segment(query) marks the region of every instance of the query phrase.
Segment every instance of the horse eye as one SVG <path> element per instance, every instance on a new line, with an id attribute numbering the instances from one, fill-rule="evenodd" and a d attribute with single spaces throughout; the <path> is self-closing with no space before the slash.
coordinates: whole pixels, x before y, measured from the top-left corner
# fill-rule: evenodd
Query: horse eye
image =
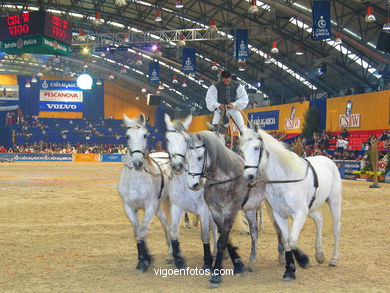
<path id="1" fill-rule="evenodd" d="M 147 134 L 146 135 L 145 133 L 144 138 L 147 138 Z"/>
<path id="2" fill-rule="evenodd" d="M 261 149 L 257 146 L 253 149 L 257 150 Z"/>
<path id="3" fill-rule="evenodd" d="M 201 161 L 202 157 L 198 157 L 197 159 L 199 160 L 197 161 Z"/>
<path id="4" fill-rule="evenodd" d="M 125 135 L 125 136 L 129 141 L 130 137 L 129 135 Z"/>

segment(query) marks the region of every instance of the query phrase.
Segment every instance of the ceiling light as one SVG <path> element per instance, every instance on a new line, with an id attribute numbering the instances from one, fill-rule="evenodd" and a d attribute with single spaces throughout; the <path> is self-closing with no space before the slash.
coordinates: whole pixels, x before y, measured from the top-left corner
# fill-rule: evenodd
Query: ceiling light
<path id="1" fill-rule="evenodd" d="M 124 73 L 123 74 L 127 73 L 127 70 L 125 66 L 122 66 L 121 71 L 120 69 L 120 73 Z"/>
<path id="2" fill-rule="evenodd" d="M 111 71 L 108 77 L 109 80 L 111 80 L 115 79 L 115 77 Z"/>
<path id="3" fill-rule="evenodd" d="M 143 64 L 142 61 L 142 56 L 141 55 L 137 55 L 137 59 L 135 63 L 137 66 L 141 66 Z"/>
<path id="4" fill-rule="evenodd" d="M 159 90 L 163 90 L 164 88 L 164 86 L 162 82 L 161 81 L 158 87 Z"/>
<path id="5" fill-rule="evenodd" d="M 271 52 L 271 53 L 276 54 L 280 53 L 279 52 L 278 48 L 277 47 L 277 43 L 275 40 L 272 45 Z"/>
<path id="6" fill-rule="evenodd" d="M 390 17 L 388 17 L 386 23 L 384 23 L 383 30 L 387 32 L 390 32 Z M 390 5 L 389 6 L 390 8 Z"/>
<path id="7" fill-rule="evenodd" d="M 248 12 L 254 14 L 252 13 L 257 13 L 259 10 L 258 6 L 256 4 L 256 0 L 251 0 L 251 4 L 248 9 Z"/>
<path id="8" fill-rule="evenodd" d="M 25 86 L 27 88 L 31 88 L 30 80 L 27 80 Z"/>
<path id="9" fill-rule="evenodd" d="M 81 29 L 80 28 L 79 33 L 78 37 L 77 37 L 79 41 L 85 41 L 85 34 L 83 29 Z"/>
<path id="10" fill-rule="evenodd" d="M 336 45 L 338 45 L 342 43 L 341 34 L 340 32 L 336 32 L 334 41 Z"/>
<path id="11" fill-rule="evenodd" d="M 85 73 L 82 73 L 77 79 L 77 86 L 81 89 L 87 90 L 92 88 L 92 84 L 93 82 L 92 78 L 89 74 Z"/>
<path id="12" fill-rule="evenodd" d="M 215 23 L 215 19 L 213 18 L 210 19 L 209 31 L 214 32 L 218 31 L 218 29 Z"/>
<path id="13" fill-rule="evenodd" d="M 124 38 L 123 41 L 124 43 L 128 43 L 129 41 L 129 34 L 125 33 L 127 34 L 124 34 Z"/>
<path id="14" fill-rule="evenodd" d="M 101 25 L 103 23 L 103 19 L 102 21 L 100 13 L 101 12 L 97 11 L 95 13 L 95 18 L 93 22 L 95 25 Z"/>
<path id="15" fill-rule="evenodd" d="M 187 85 L 186 80 L 183 80 L 182 87 L 187 87 Z"/>
<path id="16" fill-rule="evenodd" d="M 211 70 L 216 71 L 218 70 L 217 62 L 215 61 L 213 61 L 212 65 Z"/>
<path id="17" fill-rule="evenodd" d="M 38 69 L 38 73 L 37 76 L 39 77 L 43 76 L 42 69 Z"/>
<path id="18" fill-rule="evenodd" d="M 155 21 L 157 22 L 161 22 L 162 21 L 161 12 L 160 10 L 156 10 L 156 16 Z"/>
<path id="19" fill-rule="evenodd" d="M 183 8 L 184 7 L 183 2 L 183 0 L 176 0 L 176 4 L 175 7 L 178 8 Z"/>
<path id="20" fill-rule="evenodd" d="M 272 63 L 271 57 L 268 53 L 267 55 L 264 62 L 265 64 L 269 64 Z"/>
<path id="21" fill-rule="evenodd" d="M 304 54 L 303 48 L 301 44 L 297 44 L 296 47 L 296 53 L 294 53 L 298 56 L 300 56 Z"/>
<path id="22" fill-rule="evenodd" d="M 138 100 L 141 98 L 138 96 L 136 96 L 135 99 Z"/>
<path id="23" fill-rule="evenodd" d="M 145 87 L 142 87 L 141 91 L 142 93 L 146 93 L 147 91 Z"/>
<path id="24" fill-rule="evenodd" d="M 180 34 L 179 36 L 179 40 L 178 47 L 184 47 L 186 44 L 185 38 L 183 34 Z"/>
<path id="25" fill-rule="evenodd" d="M 127 4 L 127 0 L 114 0 L 115 5 L 119 7 L 125 6 Z"/>
<path id="26" fill-rule="evenodd" d="M 87 69 L 88 67 L 88 65 L 86 61 L 84 63 L 84 68 Z"/>
<path id="27" fill-rule="evenodd" d="M 96 82 L 96 85 L 100 85 L 98 86 L 102 85 L 102 81 L 98 78 Z"/>
<path id="28" fill-rule="evenodd" d="M 34 73 L 31 80 L 32 83 L 37 83 L 37 79 Z"/>
<path id="29" fill-rule="evenodd" d="M 177 77 L 178 76 L 174 75 L 172 81 L 173 84 L 177 84 L 178 82 Z"/>
<path id="30" fill-rule="evenodd" d="M 375 22 L 376 20 L 376 18 L 373 13 L 373 7 L 369 6 L 367 8 L 366 18 L 365 16 L 365 21 L 371 23 L 371 22 Z"/>

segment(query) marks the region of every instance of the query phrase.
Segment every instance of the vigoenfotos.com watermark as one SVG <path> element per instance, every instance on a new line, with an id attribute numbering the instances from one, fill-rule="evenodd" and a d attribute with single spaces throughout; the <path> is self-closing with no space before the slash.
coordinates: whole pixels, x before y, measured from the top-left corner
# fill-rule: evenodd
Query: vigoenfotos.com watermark
<path id="1" fill-rule="evenodd" d="M 164 278 L 171 276 L 211 276 L 213 273 L 213 270 L 209 269 L 195 268 L 189 268 L 189 267 L 181 269 L 161 268 L 161 267 L 157 269 L 153 269 L 156 276 L 160 276 Z M 235 270 L 231 269 L 216 269 L 214 272 L 215 274 L 219 274 L 223 276 L 226 275 L 233 275 Z"/>

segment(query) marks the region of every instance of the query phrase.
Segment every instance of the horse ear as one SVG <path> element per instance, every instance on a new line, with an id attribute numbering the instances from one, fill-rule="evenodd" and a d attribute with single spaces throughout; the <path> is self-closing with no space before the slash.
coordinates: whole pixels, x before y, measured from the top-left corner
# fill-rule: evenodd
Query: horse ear
<path id="1" fill-rule="evenodd" d="M 141 112 L 138 119 L 141 124 L 145 126 L 146 124 L 146 118 L 144 114 L 142 113 Z"/>
<path id="2" fill-rule="evenodd" d="M 123 114 L 123 121 L 126 127 L 129 127 L 131 123 L 131 119 L 129 118 L 123 113 L 122 116 Z"/>
<path id="3" fill-rule="evenodd" d="M 166 113 L 164 115 L 164 119 L 166 126 L 167 130 L 168 129 L 172 128 L 171 124 L 172 124 L 170 116 Z"/>
<path id="4" fill-rule="evenodd" d="M 192 119 L 192 115 L 189 115 L 182 123 L 186 130 L 188 130 L 190 123 L 191 125 Z"/>

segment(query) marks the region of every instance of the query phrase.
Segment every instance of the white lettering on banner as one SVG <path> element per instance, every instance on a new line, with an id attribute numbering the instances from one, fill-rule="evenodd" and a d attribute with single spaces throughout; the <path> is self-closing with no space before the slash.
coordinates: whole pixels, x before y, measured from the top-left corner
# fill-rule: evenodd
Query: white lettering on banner
<path id="1" fill-rule="evenodd" d="M 340 115 L 339 118 L 339 127 L 341 128 L 360 127 L 360 114 L 352 114 L 348 117 L 345 115 Z"/>
<path id="2" fill-rule="evenodd" d="M 286 118 L 285 121 L 285 129 L 299 129 L 300 127 L 300 118 L 293 118 L 295 119 Z"/>
<path id="3" fill-rule="evenodd" d="M 72 106 L 72 104 L 68 105 L 64 104 L 47 104 L 47 107 L 50 109 L 55 109 L 70 110 L 68 109 L 76 110 L 77 108 L 77 106 L 73 104 Z"/>
<path id="4" fill-rule="evenodd" d="M 263 128 L 264 127 L 267 125 L 272 125 L 276 124 L 276 119 L 273 117 L 269 118 L 262 118 L 261 119 L 259 118 L 250 120 L 253 121 L 251 122 Z"/>
<path id="5" fill-rule="evenodd" d="M 65 102 L 83 102 L 83 92 L 81 91 L 65 91 L 45 90 L 41 90 L 40 93 L 40 101 Z"/>

